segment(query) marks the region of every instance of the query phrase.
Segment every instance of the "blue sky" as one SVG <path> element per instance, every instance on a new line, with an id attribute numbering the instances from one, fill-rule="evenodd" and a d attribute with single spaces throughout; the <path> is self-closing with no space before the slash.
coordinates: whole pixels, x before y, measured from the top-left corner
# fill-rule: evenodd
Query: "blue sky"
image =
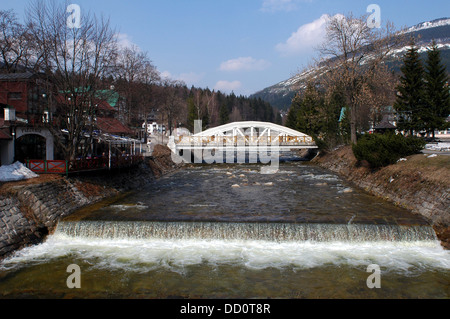
<path id="1" fill-rule="evenodd" d="M 135 44 L 148 54 L 153 63 L 164 76 L 182 80 L 188 85 L 248 95 L 289 78 L 307 65 L 317 53 L 314 49 L 323 37 L 323 28 L 326 15 L 353 13 L 358 16 L 365 14 L 369 4 L 376 4 L 380 6 L 382 22 L 389 20 L 397 27 L 410 26 L 426 21 L 450 16 L 450 6 L 447 0 L 412 1 L 384 0 L 359 1 L 353 0 L 155 0 L 71 0 L 70 3 L 78 4 L 82 10 L 109 16 L 112 24 L 120 34 L 119 39 L 123 45 Z M 30 0 L 0 0 L 0 9 L 13 9 L 21 18 Z"/>

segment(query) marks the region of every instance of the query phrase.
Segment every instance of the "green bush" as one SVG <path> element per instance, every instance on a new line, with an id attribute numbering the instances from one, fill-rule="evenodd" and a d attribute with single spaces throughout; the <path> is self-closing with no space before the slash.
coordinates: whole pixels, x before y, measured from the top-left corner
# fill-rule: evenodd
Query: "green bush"
<path id="1" fill-rule="evenodd" d="M 353 152 L 356 158 L 360 161 L 366 160 L 372 168 L 378 168 L 390 165 L 396 163 L 400 158 L 412 155 L 420 152 L 424 148 L 425 143 L 422 139 L 414 137 L 404 137 L 403 135 L 389 134 L 373 134 L 369 135 L 365 135 L 360 139 L 356 145 L 353 145 Z"/>

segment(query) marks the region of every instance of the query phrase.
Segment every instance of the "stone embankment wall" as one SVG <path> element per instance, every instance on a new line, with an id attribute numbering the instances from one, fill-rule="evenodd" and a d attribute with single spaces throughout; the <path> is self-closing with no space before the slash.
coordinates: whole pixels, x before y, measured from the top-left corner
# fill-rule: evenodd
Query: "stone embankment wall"
<path id="1" fill-rule="evenodd" d="M 36 184 L 18 186 L 14 186 L 8 190 L 7 194 L 0 196 L 0 257 L 29 244 L 33 244 L 43 239 L 56 224 L 59 218 L 63 217 L 71 213 L 76 209 L 92 202 L 87 198 L 74 186 L 73 182 L 63 178 L 56 178 L 56 179 Z"/>
<path id="2" fill-rule="evenodd" d="M 178 168 L 171 160 L 171 151 L 165 147 L 156 146 L 152 158 L 146 159 L 145 163 L 136 168 L 100 173 L 92 173 L 68 177 L 52 175 L 42 176 L 34 180 L 1 185 L 0 190 L 0 260 L 8 256 L 15 251 L 24 247 L 42 242 L 45 237 L 54 230 L 59 220 L 86 206 L 121 193 L 142 187 L 151 182 L 158 177 Z"/>
<path id="3" fill-rule="evenodd" d="M 390 201 L 399 206 L 407 208 L 414 213 L 424 216 L 434 228 L 438 237 L 445 248 L 450 249 L 450 197 L 448 181 L 449 168 L 423 164 L 426 159 L 423 155 L 416 155 L 403 162 L 374 171 L 363 165 L 359 165 L 350 147 L 343 147 L 335 151 L 315 158 L 313 162 L 338 174 L 358 187 L 374 195 Z"/>

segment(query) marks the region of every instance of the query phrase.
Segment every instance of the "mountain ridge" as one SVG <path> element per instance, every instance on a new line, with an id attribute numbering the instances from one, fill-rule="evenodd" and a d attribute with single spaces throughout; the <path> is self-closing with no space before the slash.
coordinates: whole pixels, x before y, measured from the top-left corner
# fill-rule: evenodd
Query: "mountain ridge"
<path id="1" fill-rule="evenodd" d="M 424 22 L 415 25 L 405 30 L 406 34 L 410 33 L 416 40 L 416 45 L 423 61 L 426 59 L 427 48 L 431 46 L 432 41 L 435 40 L 441 52 L 442 60 L 448 71 L 450 71 L 450 18 L 446 17 Z M 292 98 L 305 86 L 306 82 L 310 75 L 318 70 L 314 68 L 310 68 L 287 79 L 250 95 L 250 98 L 260 98 L 265 101 L 270 103 L 272 106 L 284 111 L 288 110 L 291 104 Z M 401 60 L 409 45 L 407 45 L 393 51 L 390 56 L 389 62 L 396 73 L 400 71 Z"/>

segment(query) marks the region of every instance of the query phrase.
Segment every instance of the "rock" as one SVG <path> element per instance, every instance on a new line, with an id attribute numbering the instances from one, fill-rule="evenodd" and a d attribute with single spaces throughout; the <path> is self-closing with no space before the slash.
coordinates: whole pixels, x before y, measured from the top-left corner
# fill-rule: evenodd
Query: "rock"
<path id="1" fill-rule="evenodd" d="M 240 188 L 240 185 L 236 184 L 235 184 L 230 187 L 234 188 Z"/>
<path id="2" fill-rule="evenodd" d="M 439 225 L 434 225 L 433 227 L 438 237 L 441 241 L 442 246 L 447 249 L 450 250 L 450 226 L 448 226 L 437 224 Z"/>

